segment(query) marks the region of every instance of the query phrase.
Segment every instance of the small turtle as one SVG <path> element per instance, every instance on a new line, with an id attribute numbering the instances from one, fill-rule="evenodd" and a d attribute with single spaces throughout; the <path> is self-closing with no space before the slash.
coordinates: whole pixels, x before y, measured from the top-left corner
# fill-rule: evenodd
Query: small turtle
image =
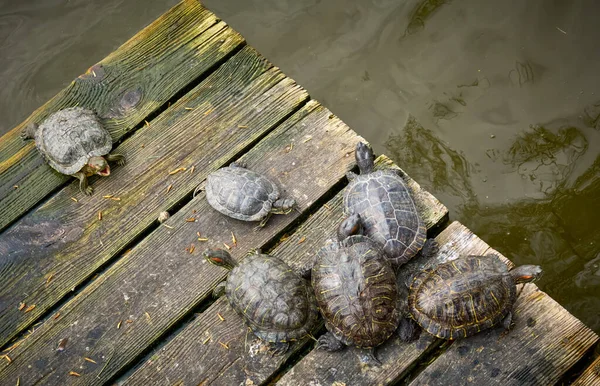
<path id="1" fill-rule="evenodd" d="M 400 321 L 399 302 L 396 279 L 390 263 L 379 245 L 361 234 L 360 215 L 354 214 L 342 222 L 338 231 L 339 242 L 330 242 L 317 253 L 313 262 L 305 267 L 303 276 L 312 276 L 312 283 L 320 310 L 326 321 L 327 333 L 318 339 L 318 348 L 330 351 L 339 351 L 346 345 L 352 345 L 366 350 L 360 361 L 370 365 L 381 365 L 374 355 L 374 348 L 382 344 L 396 331 Z"/>
<path id="2" fill-rule="evenodd" d="M 245 164 L 233 162 L 230 166 L 216 170 L 208 175 L 205 188 L 207 201 L 212 207 L 221 213 L 235 219 L 246 221 L 261 221 L 259 226 L 263 228 L 272 214 L 288 214 L 293 210 L 296 204 L 293 199 L 281 199 L 278 187 L 266 177 L 245 167 Z"/>
<path id="3" fill-rule="evenodd" d="M 263 254 L 258 250 L 253 254 L 248 255 L 238 264 L 227 251 L 221 249 L 205 250 L 203 254 L 208 261 L 231 271 L 226 280 L 218 285 L 214 290 L 213 295 L 217 297 L 224 293 L 233 309 L 240 315 L 246 324 L 258 338 L 271 344 L 271 350 L 275 353 L 283 353 L 288 350 L 289 342 L 298 340 L 310 335 L 319 320 L 319 313 L 313 292 L 308 282 L 292 271 L 291 267 L 279 258 Z"/>
<path id="4" fill-rule="evenodd" d="M 408 305 L 410 315 L 422 328 L 439 338 L 452 340 L 467 337 L 494 326 L 501 322 L 507 330 L 511 328 L 512 320 L 512 309 L 517 297 L 516 285 L 533 281 L 542 275 L 541 267 L 534 265 L 524 265 L 509 270 L 497 255 L 490 254 L 486 256 L 466 256 L 420 271 L 414 276 L 409 290 Z M 406 322 L 403 322 L 403 328 L 410 325 Z M 401 335 L 409 336 L 407 332 Z"/>
<path id="5" fill-rule="evenodd" d="M 92 195 L 93 187 L 88 186 L 87 177 L 96 174 L 102 176 L 110 176 L 110 168 L 107 161 L 113 161 L 120 165 L 125 163 L 124 155 L 117 154 L 109 154 L 112 148 L 112 140 L 110 134 L 103 126 L 94 112 L 80 107 L 71 107 L 56 112 L 47 117 L 39 126 L 32 122 L 21 132 L 22 139 L 34 139 L 37 148 L 47 163 L 54 169 L 60 173 L 78 178 L 80 182 L 80 190 L 87 195 Z"/>
<path id="6" fill-rule="evenodd" d="M 372 149 L 364 143 L 360 142 L 356 145 L 355 156 L 360 172 L 360 176 L 352 172 L 346 173 L 350 183 L 345 189 L 343 197 L 344 211 L 347 215 L 359 214 L 363 222 L 365 234 L 376 242 L 381 244 L 386 255 L 392 260 L 395 269 L 408 261 L 420 251 L 426 242 L 426 230 L 410 192 L 402 177 L 394 169 L 380 170 L 374 171 L 374 155 Z"/>

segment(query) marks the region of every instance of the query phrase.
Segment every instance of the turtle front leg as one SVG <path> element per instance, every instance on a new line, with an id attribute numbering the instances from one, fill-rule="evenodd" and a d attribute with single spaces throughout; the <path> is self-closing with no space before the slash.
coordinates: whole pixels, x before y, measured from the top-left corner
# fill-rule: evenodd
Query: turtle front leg
<path id="1" fill-rule="evenodd" d="M 345 175 L 349 182 L 354 180 L 357 176 L 357 174 L 351 171 L 347 171 Z"/>
<path id="2" fill-rule="evenodd" d="M 109 154 L 105 156 L 106 160 L 110 162 L 114 162 L 121 166 L 124 165 L 125 165 L 126 161 L 125 156 L 120 154 Z"/>
<path id="3" fill-rule="evenodd" d="M 289 343 L 285 342 L 278 342 L 276 343 L 269 343 L 269 352 L 273 355 L 281 355 L 287 352 L 289 348 Z"/>
<path id="4" fill-rule="evenodd" d="M 233 162 L 228 166 L 236 168 L 242 168 L 246 169 L 247 167 L 247 165 L 245 161 L 242 161 L 238 160 Z"/>
<path id="5" fill-rule="evenodd" d="M 272 215 L 274 213 L 270 212 L 260 221 L 260 222 L 257 228 L 258 229 L 263 228 L 265 226 Z"/>
<path id="6" fill-rule="evenodd" d="M 380 361 L 376 358 L 375 353 L 375 348 L 370 348 L 368 349 L 363 349 L 360 355 L 359 356 L 360 361 L 364 364 L 370 366 L 380 366 L 382 365 Z"/>
<path id="7" fill-rule="evenodd" d="M 93 194 L 93 188 L 90 186 L 88 186 L 87 177 L 83 172 L 77 172 L 73 174 L 72 175 L 72 176 L 79 179 L 80 183 L 80 188 L 81 192 L 89 196 Z"/>
<path id="8" fill-rule="evenodd" d="M 342 350 L 346 346 L 342 342 L 335 337 L 332 333 L 328 332 L 321 336 L 320 336 L 317 342 L 317 349 L 321 349 L 329 352 L 333 352 Z"/>
<path id="9" fill-rule="evenodd" d="M 212 294 L 213 298 L 217 298 L 225 294 L 226 284 L 226 282 L 224 281 L 216 285 L 214 289 Z"/>

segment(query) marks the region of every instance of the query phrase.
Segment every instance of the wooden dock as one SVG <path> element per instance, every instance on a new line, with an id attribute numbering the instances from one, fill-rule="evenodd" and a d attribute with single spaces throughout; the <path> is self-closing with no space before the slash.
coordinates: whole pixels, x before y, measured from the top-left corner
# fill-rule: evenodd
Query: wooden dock
<path id="1" fill-rule="evenodd" d="M 355 167 L 353 148 L 362 138 L 246 43 L 244 38 L 194 0 L 180 3 L 81 76 L 0 140 L 0 385 L 69 384 L 184 385 L 421 385 L 556 384 L 583 371 L 577 385 L 600 384 L 600 364 L 590 355 L 599 337 L 533 284 L 526 285 L 516 305 L 516 328 L 507 335 L 497 328 L 460 341 L 445 342 L 425 334 L 409 345 L 394 337 L 379 349 L 382 368 L 362 367 L 353 348 L 335 354 L 314 350 L 314 340 L 297 341 L 284 356 L 269 356 L 223 298 L 212 299 L 211 291 L 227 272 L 204 262 L 201 253 L 207 247 L 228 248 L 236 259 L 242 259 L 249 249 L 259 247 L 299 268 L 333 233 L 342 216 L 341 192 L 346 183 L 345 172 Z M 23 143 L 18 134 L 29 121 L 39 122 L 51 113 L 68 106 L 82 106 L 96 110 L 116 141 L 116 150 L 127 157 L 127 165 L 114 167 L 110 177 L 90 180 L 95 191 L 91 197 L 81 194 L 75 180 L 54 173 L 42 160 L 33 143 Z M 191 193 L 213 171 L 241 158 L 250 168 L 271 177 L 300 205 L 297 213 L 273 217 L 266 227 L 256 232 L 255 225 L 226 218 L 209 207 L 202 192 L 194 198 Z M 495 251 L 460 223 L 448 223 L 448 209 L 406 175 L 429 231 L 443 247 L 435 259 L 443 262 L 465 253 L 487 254 Z M 397 167 L 383 155 L 376 160 L 379 168 Z M 163 225 L 156 222 L 159 212 L 167 210 L 172 216 Z M 419 266 L 435 263 L 418 257 L 409 264 Z"/>

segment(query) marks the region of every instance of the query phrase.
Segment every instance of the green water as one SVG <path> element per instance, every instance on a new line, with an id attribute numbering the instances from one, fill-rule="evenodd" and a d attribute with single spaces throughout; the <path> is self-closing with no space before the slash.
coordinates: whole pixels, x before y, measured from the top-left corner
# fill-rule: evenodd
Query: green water
<path id="1" fill-rule="evenodd" d="M 599 7 L 595 1 L 510 0 L 506 1 L 455 0 L 451 1 L 331 0 L 206 0 L 204 4 L 246 37 L 251 44 L 374 145 L 377 152 L 385 152 L 450 209 L 451 219 L 460 221 L 517 264 L 533 263 L 542 265 L 546 274 L 538 285 L 595 331 L 600 332 L 600 141 L 600 28 L 596 26 Z M 122 1 L 0 1 L 0 134 L 9 130 L 76 77 L 170 7 L 177 1 L 136 0 Z"/>

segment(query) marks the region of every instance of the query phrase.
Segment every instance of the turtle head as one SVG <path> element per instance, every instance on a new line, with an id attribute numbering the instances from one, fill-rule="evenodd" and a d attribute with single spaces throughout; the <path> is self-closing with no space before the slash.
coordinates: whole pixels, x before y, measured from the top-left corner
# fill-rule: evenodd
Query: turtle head
<path id="1" fill-rule="evenodd" d="M 107 161 L 104 157 L 100 156 L 93 156 L 89 158 L 87 165 L 94 175 L 95 174 L 102 176 L 110 176 L 110 169 L 109 165 Z"/>
<path id="2" fill-rule="evenodd" d="M 352 214 L 352 215 L 343 220 L 338 228 L 337 234 L 338 236 L 338 240 L 341 241 L 352 235 L 361 235 L 363 232 L 363 228 L 361 219 L 359 214 Z"/>
<path id="3" fill-rule="evenodd" d="M 538 279 L 542 276 L 542 270 L 540 266 L 534 265 L 521 265 L 509 271 L 514 280 L 516 284 L 532 282 Z"/>
<path id="4" fill-rule="evenodd" d="M 279 199 L 274 202 L 272 206 L 271 213 L 276 214 L 288 214 L 295 208 L 296 204 L 295 200 L 293 199 L 287 198 L 285 199 Z"/>
<path id="5" fill-rule="evenodd" d="M 374 155 L 373 151 L 370 146 L 363 142 L 359 142 L 356 146 L 355 154 L 355 158 L 358 166 L 360 170 L 361 174 L 366 174 L 372 172 L 374 168 Z"/>
<path id="6" fill-rule="evenodd" d="M 233 269 L 237 264 L 237 263 L 227 251 L 222 249 L 208 249 L 203 252 L 204 258 L 211 263 L 218 266 L 225 268 L 229 270 Z"/>

